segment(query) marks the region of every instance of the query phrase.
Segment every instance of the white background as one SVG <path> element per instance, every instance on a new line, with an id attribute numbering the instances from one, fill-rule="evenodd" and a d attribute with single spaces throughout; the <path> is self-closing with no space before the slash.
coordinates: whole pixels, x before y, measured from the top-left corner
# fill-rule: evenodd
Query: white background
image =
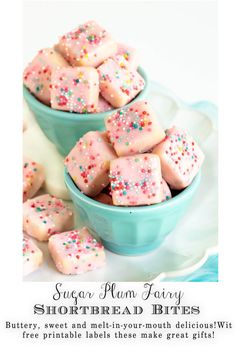
<path id="1" fill-rule="evenodd" d="M 137 2 L 121 1 L 94 2 L 90 1 L 81 2 L 61 1 L 29 2 L 25 1 L 24 8 L 24 23 L 23 27 L 24 47 L 24 64 L 28 63 L 34 56 L 39 49 L 51 46 L 57 42 L 59 36 L 75 28 L 80 24 L 90 19 L 94 19 L 108 30 L 117 41 L 123 42 L 138 49 L 140 57 L 140 65 L 147 70 L 149 78 L 158 82 L 173 91 L 182 99 L 188 101 L 195 101 L 205 99 L 217 102 L 217 18 L 216 14 L 217 8 L 215 1 L 180 1 L 176 2 L 170 1 L 161 1 L 157 2 L 143 1 Z"/>
<path id="2" fill-rule="evenodd" d="M 21 40 L 21 14 L 20 1 L 9 1 L 4 4 L 7 13 L 1 7 L 1 48 L 1 82 L 0 86 L 1 104 L 1 197 L 1 250 L 0 255 L 1 275 L 0 298 L 0 341 L 2 346 L 32 346 L 32 342 L 27 344 L 20 342 L 16 335 L 7 333 L 4 328 L 3 322 L 7 319 L 20 319 L 26 321 L 31 320 L 31 305 L 36 302 L 51 301 L 52 286 L 48 283 L 23 283 L 21 276 L 21 257 L 19 250 L 21 239 L 20 225 L 21 221 L 21 160 L 22 98 L 21 87 L 22 83 Z M 235 21 L 235 1 L 222 0 L 220 8 L 221 21 L 220 42 L 220 78 L 219 82 L 220 90 L 220 171 L 220 261 L 221 283 L 216 284 L 200 283 L 165 284 L 165 287 L 185 290 L 188 303 L 196 303 L 202 306 L 203 310 L 202 318 L 227 319 L 235 320 L 235 233 L 236 229 L 235 222 L 235 167 L 235 86 L 236 76 L 235 72 L 236 52 L 234 43 L 236 30 Z M 207 80 L 194 92 L 195 83 L 189 83 L 185 89 L 180 90 L 180 80 L 173 77 L 169 74 L 170 81 L 158 78 L 158 80 L 173 90 L 183 99 L 216 98 L 205 92 Z M 215 346 L 224 346 L 231 347 L 235 346 L 235 334 L 222 334 L 218 341 L 213 341 Z M 44 18 L 48 17 L 46 12 L 42 18 L 36 12 L 33 22 L 40 21 L 40 29 L 44 34 Z M 35 33 L 32 27 L 27 35 L 31 35 L 31 45 L 34 40 L 37 47 Z M 209 52 L 205 53 L 205 58 L 209 62 L 208 67 L 211 71 L 211 64 L 215 64 L 214 60 L 209 59 Z M 170 30 L 176 33 L 176 30 L 169 21 Z M 174 346 L 183 346 L 183 342 L 174 342 Z M 57 21 L 57 15 L 55 10 L 52 22 Z M 215 74 L 213 73 L 213 78 L 210 83 L 215 86 Z M 198 341 L 194 346 L 203 346 L 202 342 Z M 212 346 L 207 341 L 204 346 Z M 162 69 L 162 76 L 167 75 Z M 77 341 L 77 345 L 85 346 Z M 184 65 L 191 64 L 188 60 Z M 150 345 L 146 340 L 144 345 Z M 25 51 L 24 58 L 28 59 Z M 186 84 L 181 82 L 182 88 Z M 158 345 L 157 341 L 151 345 Z M 75 16 L 80 18 L 81 13 Z M 199 28 L 202 22 L 199 20 Z M 189 342 L 186 346 L 192 346 Z M 34 50 L 32 45 L 32 55 Z M 57 345 L 62 345 L 57 341 Z M 42 46 L 47 43 L 43 42 Z"/>

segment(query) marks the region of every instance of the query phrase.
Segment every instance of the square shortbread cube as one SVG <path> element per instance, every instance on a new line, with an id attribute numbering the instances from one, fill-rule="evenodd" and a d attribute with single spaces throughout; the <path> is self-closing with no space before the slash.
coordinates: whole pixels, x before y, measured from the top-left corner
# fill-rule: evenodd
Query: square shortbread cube
<path id="1" fill-rule="evenodd" d="M 87 195 L 93 197 L 100 193 L 109 183 L 109 170 L 110 160 L 115 159 L 116 155 L 111 145 L 108 140 L 106 133 L 101 133 L 97 131 L 92 131 L 85 134 L 77 143 L 66 158 L 64 162 L 70 175 L 75 183 L 82 192 Z"/>
<path id="2" fill-rule="evenodd" d="M 60 199 L 48 194 L 45 194 L 26 201 L 23 206 L 23 230 L 29 235 L 35 238 L 40 241 L 47 241 L 51 235 L 56 233 L 65 231 L 73 228 L 74 225 L 73 214 L 72 210 Z"/>
<path id="3" fill-rule="evenodd" d="M 105 254 L 103 245 L 94 238 L 89 232 L 87 228 L 83 228 L 80 230 L 74 230 L 66 232 L 51 236 L 48 245 L 49 251 L 53 259 L 58 270 L 64 274 L 79 274 L 99 268 L 105 265 Z"/>
<path id="4" fill-rule="evenodd" d="M 39 51 L 35 58 L 33 60 L 26 68 L 24 71 L 23 80 L 25 86 L 29 89 L 31 93 L 35 95 L 39 100 L 48 105 L 50 105 L 50 99 L 51 77 L 52 71 L 56 70 L 61 67 L 64 67 L 69 65 L 65 59 L 57 52 L 52 48 L 47 48 Z"/>
<path id="5" fill-rule="evenodd" d="M 178 190 L 182 189 L 188 186 L 192 181 L 199 171 L 204 160 L 204 155 L 200 148 L 196 142 L 186 131 L 181 129 L 174 126 L 166 131 L 166 139 L 153 148 L 153 153 L 158 155 L 160 157 L 163 177 L 167 182 L 171 188 Z"/>
<path id="6" fill-rule="evenodd" d="M 116 108 L 124 106 L 138 95 L 144 87 L 145 83 L 141 75 L 136 71 L 121 67 L 118 62 L 113 59 L 107 59 L 103 64 L 99 66 L 97 70 L 99 73 L 99 79 L 100 93 L 112 106 Z"/>
<path id="7" fill-rule="evenodd" d="M 67 68 L 62 68 L 53 72 L 51 78 L 51 107 L 55 109 L 73 112 L 81 113 L 85 113 L 94 112 L 98 106 L 99 88 L 99 81 L 98 74 L 95 68 L 91 67 L 65 67 Z"/>
<path id="8" fill-rule="evenodd" d="M 44 182 L 45 178 L 44 170 L 43 166 L 29 159 L 24 158 L 23 161 L 23 202 L 24 202 L 28 199 L 32 198 L 37 192 L 40 188 Z"/>
<path id="9" fill-rule="evenodd" d="M 124 44 L 118 43 L 118 45 L 117 54 L 113 57 L 114 61 L 115 59 L 121 67 L 126 68 L 137 70 L 138 66 L 138 58 L 136 49 L 135 49 Z"/>
<path id="10" fill-rule="evenodd" d="M 91 66 L 96 67 L 102 63 L 106 59 L 116 54 L 117 50 L 117 45 L 108 32 L 94 21 L 89 21 L 84 24 L 62 36 L 56 48 L 72 66 Z"/>
<path id="11" fill-rule="evenodd" d="M 34 242 L 25 235 L 23 235 L 23 243 L 22 247 L 23 253 L 23 275 L 25 276 L 34 271 L 42 264 L 43 260 L 43 254 L 41 250 L 36 246 Z"/>
<path id="12" fill-rule="evenodd" d="M 128 206 L 149 205 L 161 202 L 163 197 L 163 189 L 161 185 L 161 170 L 159 157 L 157 155 L 149 154 L 141 154 L 133 156 L 123 157 L 111 161 L 110 168 L 110 176 L 113 205 Z"/>
<path id="13" fill-rule="evenodd" d="M 147 101 L 139 101 L 134 103 L 130 106 L 117 111 L 106 117 L 105 124 L 109 138 L 118 156 L 124 156 L 147 152 L 149 150 L 165 138 L 165 133 L 158 120 L 157 116 L 150 106 Z"/>

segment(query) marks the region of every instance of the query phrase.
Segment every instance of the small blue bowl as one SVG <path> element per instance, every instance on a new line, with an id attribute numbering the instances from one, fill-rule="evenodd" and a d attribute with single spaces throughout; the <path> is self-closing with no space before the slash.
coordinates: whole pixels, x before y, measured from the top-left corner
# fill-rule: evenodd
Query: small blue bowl
<path id="1" fill-rule="evenodd" d="M 24 86 L 23 89 L 23 95 L 29 107 L 34 114 L 37 121 L 40 127 L 49 140 L 54 143 L 60 153 L 64 156 L 66 156 L 74 146 L 78 140 L 80 138 L 89 131 L 96 131 L 94 130 L 103 131 L 104 129 L 104 118 L 108 115 L 115 111 L 115 110 L 94 114 L 80 114 L 55 110 L 42 103 L 30 93 L 28 89 Z M 145 99 L 147 94 L 149 82 L 148 78 L 144 70 L 139 66 L 138 71 L 145 81 L 145 87 L 127 106 L 132 104 L 134 102 L 140 100 Z"/>
<path id="2" fill-rule="evenodd" d="M 201 177 L 200 173 L 196 176 L 191 184 L 176 196 L 165 202 L 149 206 L 131 207 L 124 207 L 110 206 L 96 201 L 81 193 L 66 170 L 64 174 L 66 185 L 68 189 L 75 208 L 76 214 L 79 218 L 81 225 L 87 226 L 100 237 L 105 247 L 112 252 L 123 255 L 139 255 L 146 253 L 155 249 L 161 245 L 165 238 L 174 228 L 185 212 L 197 190 Z"/>

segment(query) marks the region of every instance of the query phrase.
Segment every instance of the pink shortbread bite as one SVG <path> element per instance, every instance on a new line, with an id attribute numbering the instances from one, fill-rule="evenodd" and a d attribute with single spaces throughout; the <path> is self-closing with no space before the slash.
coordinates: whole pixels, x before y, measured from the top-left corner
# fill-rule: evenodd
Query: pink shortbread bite
<path id="1" fill-rule="evenodd" d="M 108 140 L 107 134 L 96 131 L 90 131 L 83 136 L 77 143 L 65 159 L 64 162 L 68 172 L 75 183 L 82 192 L 87 195 L 93 197 L 100 193 L 109 183 L 109 169 L 110 161 L 116 158 L 116 155 L 111 145 Z"/>
<path id="2" fill-rule="evenodd" d="M 178 190 L 182 189 L 186 187 L 191 183 L 193 179 L 197 174 L 204 160 L 204 155 L 196 142 L 186 131 L 181 129 L 174 126 L 166 131 L 166 139 L 153 148 L 153 153 L 158 155 L 160 157 L 163 177 L 167 182 L 171 188 Z"/>
<path id="3" fill-rule="evenodd" d="M 95 200 L 104 204 L 111 205 L 113 205 L 112 199 L 108 194 L 104 193 L 99 193 L 95 198 L 94 196 L 94 200 Z"/>
<path id="4" fill-rule="evenodd" d="M 118 156 L 124 156 L 147 152 L 149 150 L 165 138 L 165 133 L 159 122 L 155 113 L 148 103 L 147 101 L 139 101 L 134 103 L 130 106 L 117 111 L 106 117 L 105 124 L 109 138 Z"/>
<path id="5" fill-rule="evenodd" d="M 111 190 L 113 202 L 114 205 L 127 206 L 149 205 L 161 202 L 163 195 L 163 190 L 161 184 L 162 177 L 161 176 L 161 170 L 159 157 L 157 155 L 149 154 L 141 154 L 133 156 L 123 157 L 111 161 L 110 168 L 110 172 Z"/>
<path id="6" fill-rule="evenodd" d="M 40 50 L 32 62 L 28 65 L 24 71 L 23 80 L 25 86 L 29 89 L 31 93 L 35 95 L 39 100 L 48 105 L 50 105 L 50 95 L 51 79 L 51 75 L 52 71 L 56 70 L 61 67 L 64 67 L 69 65 L 65 59 L 57 52 L 52 48 L 47 48 Z"/>
<path id="7" fill-rule="evenodd" d="M 138 66 L 138 58 L 136 49 L 132 47 L 128 46 L 124 44 L 118 43 L 118 47 L 116 55 L 112 58 L 114 59 L 118 62 L 121 67 L 129 68 L 132 69 L 136 70 Z"/>
<path id="8" fill-rule="evenodd" d="M 32 198 L 37 192 L 41 187 L 44 182 L 45 179 L 45 175 L 43 166 L 37 163 L 36 162 L 26 158 L 24 158 L 23 161 L 23 202 L 24 202 L 28 199 Z"/>
<path id="9" fill-rule="evenodd" d="M 136 71 L 121 67 L 118 62 L 113 59 L 107 59 L 97 70 L 99 73 L 99 77 L 100 93 L 112 106 L 116 108 L 121 107 L 125 105 L 133 99 L 144 87 L 145 83 L 141 75 Z"/>
<path id="10" fill-rule="evenodd" d="M 170 199 L 171 197 L 172 199 L 172 194 L 170 189 L 168 185 L 164 179 L 162 178 L 161 184 L 162 186 L 162 193 L 163 191 L 162 198 L 162 202 Z"/>
<path id="11" fill-rule="evenodd" d="M 51 107 L 55 109 L 73 112 L 81 113 L 85 113 L 94 112 L 96 109 L 98 104 L 99 90 L 99 79 L 98 74 L 95 68 L 91 67 L 66 67 L 55 71 L 52 73 L 51 80 L 52 87 L 51 88 Z"/>
<path id="12" fill-rule="evenodd" d="M 25 235 L 23 235 L 23 242 L 22 246 L 23 254 L 23 275 L 25 276 L 34 271 L 42 264 L 43 260 L 43 255 L 42 251 L 38 248 L 34 242 Z"/>
<path id="13" fill-rule="evenodd" d="M 89 233 L 88 229 L 85 227 L 79 230 L 74 230 L 54 235 L 50 237 L 48 245 L 49 251 L 58 270 L 64 274 L 81 274 L 101 267 L 105 265 L 105 254 L 103 245 L 99 242 Z"/>
<path id="14" fill-rule="evenodd" d="M 104 60 L 116 54 L 117 50 L 117 44 L 112 38 L 108 32 L 94 21 L 89 21 L 84 24 L 62 36 L 59 42 L 56 46 L 56 48 L 72 66 L 91 66 L 96 67 L 100 65 Z"/>
<path id="15" fill-rule="evenodd" d="M 113 110 L 113 108 L 103 97 L 99 95 L 98 104 L 97 109 L 93 112 L 98 113 L 106 112 L 112 110 Z"/>
<path id="16" fill-rule="evenodd" d="M 51 235 L 68 230 L 72 229 L 74 225 L 73 211 L 60 199 L 48 194 L 45 194 L 26 201 L 23 206 L 23 230 L 29 235 L 35 238 L 40 241 L 47 241 Z"/>

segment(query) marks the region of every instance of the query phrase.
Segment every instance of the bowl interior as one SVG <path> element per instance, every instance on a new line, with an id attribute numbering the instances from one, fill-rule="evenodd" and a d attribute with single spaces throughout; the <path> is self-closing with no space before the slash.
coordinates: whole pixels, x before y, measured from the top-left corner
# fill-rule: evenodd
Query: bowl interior
<path id="1" fill-rule="evenodd" d="M 105 116 L 122 108 L 127 107 L 133 103 L 146 97 L 149 85 L 149 80 L 145 71 L 142 67 L 138 67 L 138 71 L 145 81 L 145 85 L 143 89 L 131 102 L 124 106 L 120 108 L 116 108 L 105 112 L 90 114 L 92 113 L 82 114 L 76 113 L 56 110 L 46 105 L 41 102 L 23 85 L 23 93 L 24 97 L 31 107 L 35 108 L 39 111 L 44 113 L 51 117 L 62 118 L 68 121 L 72 120 L 74 123 L 75 119 L 84 122 L 94 120 L 95 118 L 98 119 L 103 120 Z"/>
<path id="2" fill-rule="evenodd" d="M 97 208 L 101 210 L 113 211 L 113 212 L 129 214 L 130 213 L 137 213 L 141 214 L 147 212 L 156 211 L 160 211 L 164 209 L 174 208 L 180 204 L 190 196 L 195 193 L 199 185 L 201 178 L 201 172 L 199 172 L 190 185 L 184 189 L 175 196 L 170 199 L 160 203 L 147 206 L 126 207 L 122 206 L 117 206 L 107 205 L 97 201 L 87 196 L 80 191 L 67 171 L 65 168 L 64 174 L 65 182 L 68 189 L 71 194 L 77 199 L 78 203 L 81 201 L 87 204 Z"/>

